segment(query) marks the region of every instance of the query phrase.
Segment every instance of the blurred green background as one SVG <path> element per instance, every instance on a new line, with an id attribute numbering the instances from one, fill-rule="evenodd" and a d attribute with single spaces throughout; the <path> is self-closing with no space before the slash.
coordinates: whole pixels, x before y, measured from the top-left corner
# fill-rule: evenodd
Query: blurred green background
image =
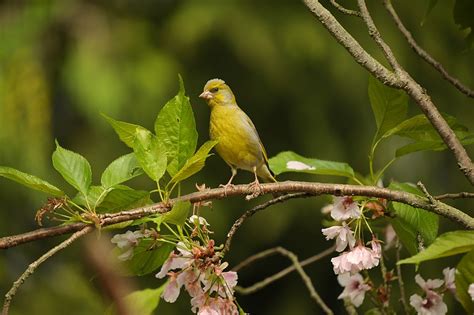
<path id="1" fill-rule="evenodd" d="M 66 186 L 52 168 L 50 158 L 56 138 L 65 147 L 80 153 L 91 162 L 96 182 L 107 163 L 128 151 L 99 113 L 105 113 L 114 118 L 144 125 L 150 129 L 161 106 L 178 91 L 178 72 L 182 75 L 195 112 L 200 144 L 208 139 L 209 108 L 197 96 L 208 79 L 217 77 L 225 80 L 232 88 L 239 104 L 254 121 L 270 157 L 288 149 L 305 156 L 348 162 L 357 172 L 368 173 L 367 155 L 375 127 L 367 95 L 367 74 L 312 16 L 300 1 L 222 1 L 124 0 L 40 1 L 0 1 L 0 163 L 44 178 L 62 187 Z M 11 314 L 102 314 L 110 303 L 101 293 L 94 275 L 81 258 L 81 245 L 75 244 L 43 265 L 22 287 L 13 302 Z M 280 245 L 295 252 L 302 260 L 332 245 L 321 236 L 321 207 L 329 200 L 322 197 L 303 200 L 294 200 L 257 214 L 238 231 L 227 259 L 232 266 L 257 251 Z M 393 1 L 401 17 L 420 44 L 468 86 L 474 87 L 474 55 L 464 40 L 466 33 L 459 30 L 452 17 L 454 0 L 440 1 L 421 26 L 428 5 L 426 1 Z M 395 28 L 379 1 L 368 1 L 376 22 L 403 65 L 429 91 L 440 110 L 456 116 L 462 124 L 474 130 L 474 101 L 459 93 L 413 53 Z M 433 194 L 471 189 L 450 154 L 429 152 L 410 155 L 396 162 L 385 177 L 385 185 L 392 179 L 415 182 L 421 179 Z M 237 298 L 243 308 L 253 314 L 316 314 L 320 311 L 295 273 L 253 295 Z M 37 228 L 33 217 L 47 197 L 0 178 L 0 237 Z M 0 251 L 0 291 L 3 295 L 28 264 L 64 238 L 59 237 Z M 216 202 L 202 213 L 212 225 L 217 243 L 222 242 L 233 221 L 245 210 L 259 202 L 234 198 Z M 341 291 L 327 258 L 307 268 L 316 288 L 337 314 L 343 310 L 337 296 Z M 183 192 L 193 192 L 195 182 L 214 187 L 227 181 L 231 171 L 218 156 L 212 156 L 202 172 L 187 181 Z M 249 285 L 289 265 L 285 258 L 273 257 L 240 272 L 239 284 Z M 334 12 L 344 26 L 372 53 L 382 59 L 360 20 Z M 188 295 L 183 294 L 175 305 L 161 302 L 157 314 L 191 314 Z M 423 276 L 441 277 L 441 268 L 455 263 L 455 258 L 422 265 Z M 393 139 L 378 151 L 376 165 L 381 166 L 393 156 L 395 146 L 403 140 Z M 338 178 L 286 174 L 280 178 L 335 182 Z M 156 287 L 162 283 L 151 275 L 137 279 L 139 288 Z M 413 267 L 405 267 L 409 292 L 413 293 Z M 240 172 L 235 182 L 248 183 L 253 179 L 250 173 Z M 143 178 L 134 182 L 136 186 L 152 189 L 152 183 Z M 441 218 L 441 231 L 459 227 Z M 453 205 L 472 210 L 473 202 L 459 201 Z M 394 268 L 393 252 L 388 252 L 388 268 Z M 411 102 L 410 114 L 419 114 L 418 108 Z M 449 297 L 450 310 L 454 313 L 453 298 Z"/>

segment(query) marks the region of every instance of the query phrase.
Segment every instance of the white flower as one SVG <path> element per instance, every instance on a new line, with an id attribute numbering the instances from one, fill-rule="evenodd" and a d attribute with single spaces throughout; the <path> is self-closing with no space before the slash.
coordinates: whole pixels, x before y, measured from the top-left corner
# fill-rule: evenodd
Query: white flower
<path id="1" fill-rule="evenodd" d="M 133 256 L 133 248 L 138 245 L 140 238 L 145 237 L 141 231 L 128 231 L 123 234 L 117 234 L 112 237 L 111 242 L 116 244 L 118 248 L 119 248 L 125 251 L 121 254 L 117 258 L 123 261 L 131 259 Z"/>
<path id="2" fill-rule="evenodd" d="M 350 250 L 354 247 L 356 241 L 353 235 L 353 233 L 347 225 L 346 225 L 344 221 L 342 226 L 333 226 L 328 228 L 322 229 L 322 233 L 326 236 L 326 240 L 328 240 L 336 238 L 336 251 L 341 252 L 349 245 Z"/>
<path id="3" fill-rule="evenodd" d="M 189 218 L 189 222 L 195 225 L 200 225 L 209 226 L 209 224 L 204 217 L 199 216 L 195 215 L 193 215 Z"/>
<path id="4" fill-rule="evenodd" d="M 427 290 L 425 299 L 417 294 L 412 295 L 410 298 L 410 303 L 415 309 L 419 315 L 443 315 L 447 313 L 447 305 L 443 301 L 443 296 L 431 290 Z"/>
<path id="5" fill-rule="evenodd" d="M 343 197 L 334 197 L 334 205 L 331 211 L 331 217 L 336 220 L 342 221 L 353 218 L 357 218 L 361 216 L 361 211 L 357 203 L 353 199 L 353 198 L 349 196 Z"/>
<path id="6" fill-rule="evenodd" d="M 472 300 L 474 301 L 474 283 L 471 283 L 469 286 L 468 291 L 469 295 L 470 295 Z"/>
<path id="7" fill-rule="evenodd" d="M 337 277 L 339 284 L 344 287 L 343 292 L 337 297 L 340 299 L 348 298 L 354 306 L 359 307 L 363 302 L 365 296 L 365 292 L 370 290 L 372 288 L 368 284 L 364 283 L 363 278 L 359 273 L 357 273 L 351 276 L 350 273 L 343 273 Z"/>
<path id="8" fill-rule="evenodd" d="M 364 246 L 360 245 L 351 250 L 348 255 L 347 260 L 351 263 L 358 266 L 358 270 L 369 269 L 378 266 L 380 257 L 372 250 Z"/>
<path id="9" fill-rule="evenodd" d="M 332 210 L 334 206 L 333 204 L 328 204 L 324 206 L 321 209 L 321 213 L 325 215 L 331 213 Z"/>
<path id="10" fill-rule="evenodd" d="M 372 253 L 373 258 L 376 259 L 380 259 L 382 254 L 382 248 L 379 240 L 378 240 L 374 238 L 370 243 L 371 243 Z"/>
<path id="11" fill-rule="evenodd" d="M 167 275 L 170 270 L 182 269 L 186 269 L 193 263 L 194 259 L 192 253 L 185 247 L 184 243 L 180 242 L 177 245 L 177 249 L 180 254 L 176 254 L 175 252 L 171 252 L 168 258 L 162 266 L 159 273 L 155 276 L 161 279 Z"/>
<path id="12" fill-rule="evenodd" d="M 165 288 L 162 294 L 163 299 L 168 302 L 170 303 L 174 303 L 178 297 L 182 286 L 184 284 L 184 280 L 183 273 L 179 273 L 170 272 L 169 275 L 168 283 Z"/>
<path id="13" fill-rule="evenodd" d="M 448 268 L 443 269 L 444 279 L 445 287 L 450 290 L 454 295 L 456 291 L 455 280 L 455 268 L 451 268 L 447 267 Z"/>
<path id="14" fill-rule="evenodd" d="M 415 277 L 415 280 L 418 285 L 424 290 L 427 292 L 440 287 L 443 285 L 444 281 L 439 279 L 429 279 L 425 281 L 418 273 Z"/>

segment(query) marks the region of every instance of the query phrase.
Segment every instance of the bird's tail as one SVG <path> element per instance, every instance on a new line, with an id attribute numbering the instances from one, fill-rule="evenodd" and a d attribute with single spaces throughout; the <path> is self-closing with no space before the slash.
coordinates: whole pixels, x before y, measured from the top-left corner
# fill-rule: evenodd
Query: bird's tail
<path id="1" fill-rule="evenodd" d="M 257 169 L 257 176 L 261 178 L 266 182 L 270 183 L 274 182 L 278 182 L 277 181 L 274 174 L 270 168 L 267 162 L 261 166 Z"/>

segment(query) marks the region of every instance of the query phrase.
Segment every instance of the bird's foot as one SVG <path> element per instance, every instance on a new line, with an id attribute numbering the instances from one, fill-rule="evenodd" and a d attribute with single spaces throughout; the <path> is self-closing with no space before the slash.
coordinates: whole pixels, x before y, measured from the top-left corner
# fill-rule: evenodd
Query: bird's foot
<path id="1" fill-rule="evenodd" d="M 230 183 L 226 183 L 228 184 L 223 185 L 225 184 L 221 184 L 220 183 L 219 188 L 224 188 L 224 196 L 227 196 L 227 192 L 229 189 L 232 190 L 235 188 L 235 185 Z"/>
<path id="2" fill-rule="evenodd" d="M 248 186 L 251 190 L 253 192 L 245 197 L 245 198 L 247 201 L 255 198 L 262 194 L 263 194 L 263 189 L 261 185 L 258 180 L 255 180 L 255 181 L 249 184 Z"/>

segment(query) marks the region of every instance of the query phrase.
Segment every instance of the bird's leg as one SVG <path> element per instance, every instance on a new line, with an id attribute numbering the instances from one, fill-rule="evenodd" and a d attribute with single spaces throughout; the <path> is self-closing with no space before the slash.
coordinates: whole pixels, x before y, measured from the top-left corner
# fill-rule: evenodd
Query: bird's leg
<path id="1" fill-rule="evenodd" d="M 253 191 L 254 192 L 250 195 L 246 196 L 246 199 L 249 200 L 258 196 L 262 193 L 262 188 L 260 183 L 258 179 L 257 172 L 257 168 L 255 165 L 253 168 L 253 171 L 255 178 L 254 182 L 250 183 L 249 186 Z"/>
<path id="2" fill-rule="evenodd" d="M 224 184 L 219 185 L 219 187 L 224 188 L 224 195 L 227 195 L 227 190 L 228 188 L 232 188 L 235 186 L 232 183 L 233 178 L 234 178 L 237 173 L 237 169 L 233 167 L 231 167 L 231 170 L 232 174 L 227 184 L 223 185 Z"/>

